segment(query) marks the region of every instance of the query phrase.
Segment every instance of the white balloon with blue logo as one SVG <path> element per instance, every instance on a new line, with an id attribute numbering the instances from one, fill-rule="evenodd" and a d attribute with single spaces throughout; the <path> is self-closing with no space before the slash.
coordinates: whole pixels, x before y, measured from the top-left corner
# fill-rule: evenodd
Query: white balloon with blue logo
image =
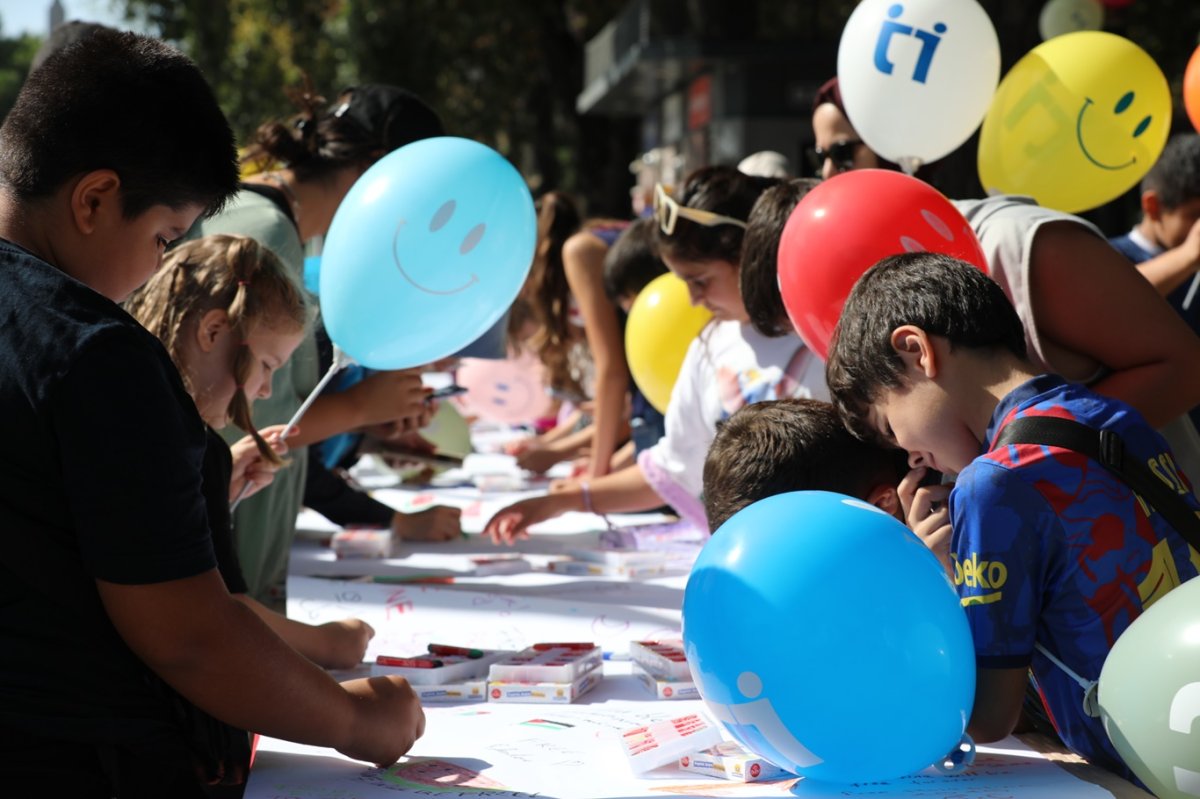
<path id="1" fill-rule="evenodd" d="M 1000 77 L 1000 49 L 995 29 L 983 8 L 974 0 L 864 0 L 855 9 L 844 27 L 838 53 L 838 78 L 843 101 L 849 120 L 861 138 L 875 153 L 913 172 L 918 165 L 940 159 L 962 145 L 980 124 L 990 104 Z"/>

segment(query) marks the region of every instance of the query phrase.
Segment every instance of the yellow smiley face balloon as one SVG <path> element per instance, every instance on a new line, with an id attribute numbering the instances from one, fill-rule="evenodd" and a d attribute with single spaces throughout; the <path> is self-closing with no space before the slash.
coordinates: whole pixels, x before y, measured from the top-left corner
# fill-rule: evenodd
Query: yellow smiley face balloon
<path id="1" fill-rule="evenodd" d="M 1162 72 L 1146 52 L 1128 40 L 1106 32 L 1088 31 L 1061 35 L 1033 49 L 1012 68 L 997 90 L 982 127 L 978 155 L 979 176 L 987 192 L 1032 195 L 1041 205 L 1075 213 L 1102 205 L 1136 185 L 1158 158 L 1168 137 L 1171 118 L 1170 88 Z"/>

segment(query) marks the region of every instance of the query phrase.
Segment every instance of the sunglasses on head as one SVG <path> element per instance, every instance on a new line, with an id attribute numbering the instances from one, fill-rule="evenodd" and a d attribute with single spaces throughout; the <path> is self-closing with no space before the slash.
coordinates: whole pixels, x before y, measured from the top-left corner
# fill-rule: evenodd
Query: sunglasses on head
<path id="1" fill-rule="evenodd" d="M 734 225 L 744 229 L 748 226 L 744 221 L 705 210 L 692 208 L 682 205 L 671 196 L 667 188 L 661 183 L 657 183 L 655 187 L 653 207 L 656 220 L 663 234 L 672 236 L 677 222 L 680 217 L 707 227 L 722 225 Z"/>
<path id="2" fill-rule="evenodd" d="M 854 162 L 858 147 L 864 143 L 860 140 L 852 139 L 847 139 L 833 143 L 827 150 L 818 146 L 813 149 L 813 153 L 817 170 L 822 169 L 826 159 L 830 159 L 839 171 L 844 171 L 853 167 Z"/>

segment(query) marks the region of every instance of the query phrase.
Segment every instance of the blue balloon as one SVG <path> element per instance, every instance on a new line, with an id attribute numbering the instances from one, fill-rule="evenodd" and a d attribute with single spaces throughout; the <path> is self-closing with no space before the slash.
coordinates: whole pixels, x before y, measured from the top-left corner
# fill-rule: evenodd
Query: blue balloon
<path id="1" fill-rule="evenodd" d="M 495 150 L 473 141 L 450 136 L 417 141 L 394 151 L 369 168 L 352 187 L 336 212 L 325 241 L 320 270 L 320 304 L 325 326 L 332 340 L 359 363 L 375 369 L 405 368 L 438 360 L 473 342 L 504 314 L 520 290 L 532 263 L 536 239 L 536 214 L 528 188 L 518 171 Z"/>
<path id="2" fill-rule="evenodd" d="M 719 528 L 701 552 L 686 586 L 683 608 L 683 639 L 692 674 L 709 709 L 741 744 L 781 767 L 812 780 L 836 782 L 886 781 L 943 761 L 961 742 L 973 705 L 975 682 L 974 648 L 967 620 L 950 580 L 933 554 L 899 521 L 865 502 L 838 494 L 812 491 L 775 495 L 742 509 Z"/>

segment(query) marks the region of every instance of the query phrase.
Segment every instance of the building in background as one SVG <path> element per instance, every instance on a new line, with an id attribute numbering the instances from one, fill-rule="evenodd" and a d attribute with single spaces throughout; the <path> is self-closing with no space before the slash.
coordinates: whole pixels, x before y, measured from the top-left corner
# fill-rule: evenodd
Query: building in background
<path id="1" fill-rule="evenodd" d="M 687 171 L 708 164 L 736 164 L 746 155 L 761 150 L 776 150 L 788 158 L 797 174 L 812 174 L 811 100 L 817 88 L 835 72 L 838 39 L 848 3 L 816 0 L 633 0 L 585 46 L 584 86 L 575 103 L 580 114 L 640 119 L 641 153 L 631 166 L 638 179 L 633 191 L 635 208 L 645 201 L 656 180 L 676 184 Z"/>

